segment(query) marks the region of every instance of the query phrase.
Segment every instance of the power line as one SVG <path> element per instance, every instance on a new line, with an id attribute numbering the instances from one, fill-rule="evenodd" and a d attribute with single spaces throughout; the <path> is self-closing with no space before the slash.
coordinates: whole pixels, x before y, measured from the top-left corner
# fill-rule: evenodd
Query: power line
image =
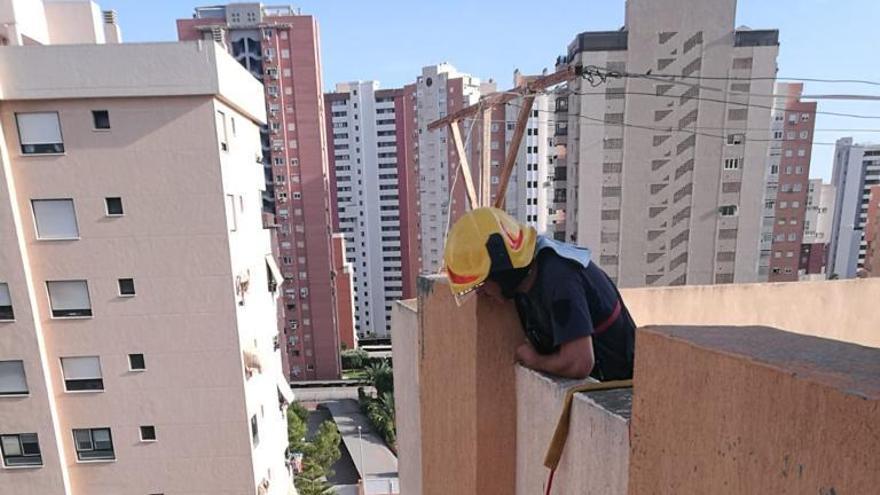
<path id="1" fill-rule="evenodd" d="M 793 81 L 813 82 L 839 84 L 862 84 L 876 86 L 880 86 L 880 82 L 876 81 L 855 79 L 838 79 L 816 78 L 783 77 L 765 76 L 748 77 L 732 76 L 710 76 L 698 75 L 700 76 L 673 74 L 653 73 L 649 76 L 660 78 L 670 78 L 713 80 L 738 81 L 776 80 Z M 625 76 L 643 76 L 648 74 L 632 73 L 624 73 Z"/>
<path id="2" fill-rule="evenodd" d="M 779 110 L 782 108 L 758 103 L 745 103 L 728 100 L 705 97 L 696 95 L 688 98 L 694 100 L 707 102 L 758 108 L 772 110 Z M 802 111 L 799 113 L 805 113 L 827 115 L 852 118 L 867 119 L 880 119 L 880 115 L 869 115 L 834 112 L 816 110 L 814 111 Z M 682 98 L 683 95 L 658 95 L 655 93 L 643 92 L 626 91 L 612 94 L 619 95 L 648 96 L 660 98 Z M 570 90 L 570 94 L 581 96 L 587 96 L 606 95 L 606 93 L 590 92 L 579 92 L 574 90 Z"/>
<path id="3" fill-rule="evenodd" d="M 597 118 L 575 113 L 569 113 L 569 114 L 588 121 L 598 122 L 605 126 L 609 126 L 635 128 L 658 132 L 677 133 L 685 133 L 725 140 L 728 140 L 728 136 L 707 133 L 699 131 L 695 128 L 691 127 L 686 128 L 660 127 L 643 124 L 637 124 L 629 122 L 612 123 L 606 122 L 602 119 Z M 746 141 L 755 142 L 782 142 L 782 140 L 776 139 L 750 138 Z M 811 141 L 811 145 L 824 145 L 833 146 L 837 143 Z M 550 111 L 537 109 L 540 112 L 555 113 Z M 740 130 L 731 127 L 731 131 Z M 512 106 L 517 107 L 519 106 L 511 102 Z"/>

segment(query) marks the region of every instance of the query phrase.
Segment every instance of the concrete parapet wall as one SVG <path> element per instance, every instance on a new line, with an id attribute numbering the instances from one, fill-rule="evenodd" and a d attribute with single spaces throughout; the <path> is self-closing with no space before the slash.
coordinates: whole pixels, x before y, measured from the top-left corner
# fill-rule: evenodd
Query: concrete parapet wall
<path id="1" fill-rule="evenodd" d="M 553 494 L 582 494 L 625 495 L 627 491 L 629 448 L 629 411 L 631 403 L 631 389 L 577 394 L 573 401 L 569 436 L 553 484 Z M 554 432 L 567 389 L 584 381 L 558 379 L 517 366 L 516 375 L 517 403 L 517 450 L 516 495 L 544 494 L 549 473 L 543 462 L 546 451 Z"/>
<path id="2" fill-rule="evenodd" d="M 684 493 L 741 494 L 748 493 L 799 494 L 825 495 L 875 493 L 880 485 L 880 371 L 880 350 L 762 327 L 650 327 L 639 330 L 632 415 L 632 444 L 629 486 L 631 494 Z"/>
<path id="3" fill-rule="evenodd" d="M 802 334 L 818 336 L 880 348 L 880 313 L 875 306 L 880 299 L 880 278 L 851 280 L 784 283 L 745 284 L 628 289 L 620 290 L 637 325 L 763 325 Z"/>

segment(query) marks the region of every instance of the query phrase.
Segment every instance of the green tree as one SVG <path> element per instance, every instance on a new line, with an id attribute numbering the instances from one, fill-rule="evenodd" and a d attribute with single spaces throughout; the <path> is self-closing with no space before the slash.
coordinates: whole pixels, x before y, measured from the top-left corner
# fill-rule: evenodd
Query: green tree
<path id="1" fill-rule="evenodd" d="M 387 361 L 383 360 L 378 362 L 375 362 L 366 368 L 366 373 L 367 379 L 375 388 L 379 396 L 387 392 L 393 392 L 393 370 Z"/>
<path id="2" fill-rule="evenodd" d="M 288 426 L 288 439 L 290 451 L 299 453 L 303 452 L 305 444 L 305 439 L 307 428 L 306 422 L 298 409 L 305 410 L 300 404 L 294 403 L 289 407 L 287 412 Z M 308 414 L 306 410 L 306 415 Z"/>
<path id="3" fill-rule="evenodd" d="M 333 422 L 328 420 L 322 423 L 308 447 L 305 456 L 308 460 L 323 471 L 326 476 L 332 476 L 333 474 L 331 467 L 341 456 L 339 445 L 341 441 L 341 436 L 336 426 Z"/>

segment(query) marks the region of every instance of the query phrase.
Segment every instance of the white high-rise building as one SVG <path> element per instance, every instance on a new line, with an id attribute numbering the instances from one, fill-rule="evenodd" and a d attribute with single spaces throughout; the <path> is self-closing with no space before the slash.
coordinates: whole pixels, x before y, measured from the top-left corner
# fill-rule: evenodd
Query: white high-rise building
<path id="1" fill-rule="evenodd" d="M 446 129 L 427 131 L 427 125 L 453 112 L 477 102 L 481 94 L 481 84 L 478 78 L 459 72 L 449 63 L 424 67 L 416 83 L 416 90 L 418 137 L 417 155 L 418 173 L 418 184 L 421 260 L 420 266 L 423 273 L 435 273 L 441 268 L 447 227 L 453 219 L 465 211 L 464 186 L 460 181 L 456 184 L 455 197 L 450 198 L 450 186 L 454 179 L 455 168 L 449 164 L 457 163 L 453 145 Z M 471 144 L 467 138 L 470 121 L 462 129 L 463 139 Z M 474 127 L 472 139 L 476 139 L 480 127 Z"/>
<path id="2" fill-rule="evenodd" d="M 628 0 L 624 28 L 613 31 L 580 33 L 569 46 L 567 63 L 649 75 L 608 80 L 593 87 L 587 79 L 574 80 L 569 104 L 568 147 L 568 182 L 575 187 L 567 196 L 566 218 L 576 225 L 577 244 L 592 247 L 601 266 L 623 287 L 744 282 L 757 281 L 764 187 L 771 99 L 776 67 L 778 31 L 734 28 L 736 0 Z M 738 79 L 698 79 L 702 76 Z"/>
<path id="3" fill-rule="evenodd" d="M 328 132 L 330 144 L 339 229 L 345 236 L 347 261 L 352 264 L 356 332 L 360 338 L 388 338 L 390 330 L 390 310 L 392 302 L 408 296 L 404 281 L 408 275 L 408 180 L 408 137 L 414 126 L 405 89 L 380 90 L 377 81 L 338 83 L 335 92 L 324 95 L 332 133 Z"/>
<path id="4" fill-rule="evenodd" d="M 867 222 L 868 208 L 871 187 L 880 184 L 880 144 L 854 144 L 852 138 L 842 138 L 837 141 L 832 176 L 832 184 L 836 189 L 836 196 L 832 229 L 828 257 L 828 275 L 840 278 L 853 278 L 864 265 L 868 240 L 864 239 L 864 229 Z"/>

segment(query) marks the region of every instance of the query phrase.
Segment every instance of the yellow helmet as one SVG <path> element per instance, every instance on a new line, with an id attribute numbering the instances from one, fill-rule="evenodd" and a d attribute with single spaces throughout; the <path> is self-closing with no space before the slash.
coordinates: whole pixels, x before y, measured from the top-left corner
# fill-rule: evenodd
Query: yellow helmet
<path id="1" fill-rule="evenodd" d="M 446 270 L 453 295 L 463 295 L 473 290 L 486 281 L 490 273 L 501 270 L 523 268 L 531 263 L 534 255 L 536 242 L 536 232 L 534 228 L 520 223 L 502 210 L 496 208 L 484 207 L 468 212 L 455 222 L 448 234 L 444 255 Z"/>

